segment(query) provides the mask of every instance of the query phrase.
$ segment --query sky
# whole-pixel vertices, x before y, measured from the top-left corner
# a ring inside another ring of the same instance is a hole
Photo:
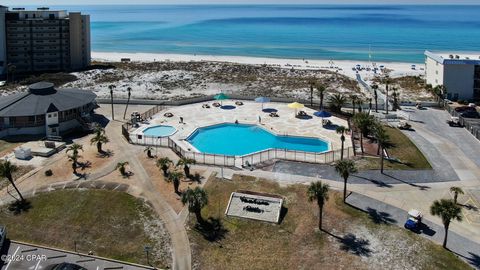
[[[267,0],[235,0],[231,1],[219,0],[139,0],[134,2],[136,4],[480,4],[480,0],[346,0],[342,1],[336,0]],[[107,5],[114,4],[132,4],[131,0],[62,0],[3,0],[1,4],[8,6],[37,5],[41,6],[50,5],[88,5],[103,4]]]

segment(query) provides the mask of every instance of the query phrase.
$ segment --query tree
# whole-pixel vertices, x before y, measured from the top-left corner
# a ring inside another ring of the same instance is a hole
[[[374,123],[374,119],[373,116],[369,115],[370,114],[363,112],[361,112],[353,116],[353,122],[355,126],[360,132],[360,141],[361,149],[362,153],[364,153],[363,140],[364,137],[367,137],[371,130]]]
[[[391,147],[391,143],[389,135],[380,123],[379,122],[376,126],[375,131],[375,137],[377,141],[378,148],[377,153],[379,153],[381,159],[380,160],[380,168],[382,174],[384,170],[384,150],[390,147]]]
[[[357,168],[355,166],[354,162],[350,160],[341,160],[336,163],[335,168],[336,172],[343,178],[344,182],[343,201],[345,202],[346,200],[347,182],[350,175],[357,172]]]
[[[153,158],[152,152],[153,148],[152,146],[146,146],[144,150],[144,152],[148,153],[147,154],[148,159],[149,158]]]
[[[372,85],[373,90],[374,88],[374,94],[375,108],[375,112],[379,113],[378,112],[378,92],[377,94],[378,85],[374,84],[375,85]]]
[[[156,163],[156,166],[160,168],[163,172],[164,177],[168,177],[169,174],[168,171],[170,164],[174,163],[167,157],[163,157],[163,158],[158,159]]]
[[[347,100],[345,96],[341,94],[333,94],[330,99],[330,105],[333,111],[339,113],[341,113],[341,108],[346,104]]]
[[[309,201],[313,201],[316,200],[319,208],[319,221],[318,226],[321,231],[322,229],[322,224],[323,208],[325,203],[329,198],[328,191],[329,193],[329,185],[327,184],[323,184],[322,182],[318,181],[319,182],[315,182],[311,183],[309,187],[308,186],[307,194]]]
[[[314,78],[313,78],[309,80],[310,96],[310,103],[312,104],[310,104],[313,108],[313,97],[314,87],[316,84],[316,82]]]
[[[105,131],[100,125],[96,125],[94,129],[94,137],[90,139],[91,144],[96,144],[98,153],[102,153],[103,152],[102,147],[102,145],[108,143],[109,141],[108,137],[105,135]]]
[[[338,126],[336,129],[336,133],[342,135],[340,136],[341,142],[341,160],[343,160],[344,147],[345,137],[345,133],[349,131],[349,129],[344,126]]]
[[[79,150],[81,150],[83,153],[83,146],[79,144],[75,143],[66,148],[68,149],[66,151],[67,155],[70,151],[72,152],[72,156],[75,157],[75,162],[77,161],[80,156],[79,154]]]
[[[458,195],[460,194],[464,194],[464,191],[459,187],[454,186],[450,188],[450,192],[454,193],[454,199],[453,199],[456,205],[457,203]]]
[[[204,220],[201,214],[201,212],[202,208],[206,206],[208,203],[208,196],[206,192],[203,188],[199,187],[196,187],[193,189],[188,188],[185,192],[182,193],[181,200],[184,206],[188,204],[188,209],[190,213],[194,213],[199,224],[203,224]]]
[[[169,173],[168,177],[167,177],[164,179],[168,182],[172,182],[174,187],[174,191],[177,195],[178,194],[180,193],[178,189],[180,184],[180,179],[184,176],[181,172],[177,171],[174,171]]]
[[[358,100],[358,96],[356,95],[351,95],[350,97],[352,104],[352,115],[355,116],[355,111],[356,103]]]
[[[68,160],[72,162],[72,165],[71,166],[74,174],[77,175],[77,170],[76,172],[78,161],[78,157],[80,156],[76,155],[72,154],[73,155],[68,156]]]
[[[372,98],[368,98],[369,106],[369,114],[372,110]]]
[[[392,88],[393,92],[392,97],[393,97],[393,101],[392,110],[395,111],[400,109],[400,107],[398,99],[399,96],[396,90],[398,89],[396,88]]]
[[[190,167],[188,166],[195,164],[196,162],[195,160],[190,158],[184,157],[183,157],[179,159],[176,166],[183,166],[184,172],[186,177],[189,177],[190,175]]]
[[[18,194],[21,202],[25,201],[25,200],[20,192],[16,186],[13,179],[13,175],[17,170],[18,172],[18,167],[7,160],[0,160],[0,177],[2,178],[6,178],[14,188]]]
[[[449,226],[452,220],[462,221],[461,209],[453,200],[447,199],[443,199],[434,201],[430,208],[430,213],[435,216],[439,216],[442,220],[445,230],[445,234],[443,244],[443,248],[446,248],[448,235]]]
[[[389,110],[389,87],[390,79],[388,75],[385,75],[385,79],[384,77],[383,81],[385,84],[385,89],[386,91],[385,90],[386,98],[386,114],[388,114]]]
[[[130,100],[131,94],[132,87],[131,89],[131,87],[127,87],[127,91],[128,95],[127,103],[125,109],[123,119],[125,119],[126,115]]]
[[[126,161],[124,162],[118,162],[115,169],[118,169],[122,176],[126,176],[127,175],[126,168],[126,167],[129,163]]]
[[[111,101],[111,106],[112,116],[112,120],[114,120],[114,113],[113,98],[113,91],[116,87],[116,86],[112,84],[113,85],[109,85],[108,87],[110,91]]]
[[[325,90],[326,92],[326,87],[323,85],[318,85],[317,87],[317,91],[319,96],[320,102],[319,106],[319,110],[322,110],[323,108],[324,96]]]

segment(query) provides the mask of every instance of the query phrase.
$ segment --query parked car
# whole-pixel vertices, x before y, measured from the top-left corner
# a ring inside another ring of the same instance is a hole
[[[87,270],[87,269],[81,266],[75,264],[69,263],[65,263],[65,262],[63,263],[46,266],[46,270]]]
[[[480,114],[476,111],[466,111],[468,112],[461,113],[461,116],[465,118],[480,118]]]
[[[1,251],[5,243],[6,237],[6,227],[2,225],[0,225],[0,249]]]
[[[407,220],[404,225],[405,228],[414,231],[419,230],[421,225],[421,220],[423,216],[421,212],[420,211],[415,209],[411,209],[408,213],[408,217]]]
[[[460,120],[459,122],[459,117],[451,117],[451,119],[449,120],[447,120],[447,124],[449,124],[449,126],[454,127],[461,127]]]
[[[455,108],[455,111],[460,113],[467,112],[471,111],[476,112],[476,111],[475,107],[466,106],[463,106]]]

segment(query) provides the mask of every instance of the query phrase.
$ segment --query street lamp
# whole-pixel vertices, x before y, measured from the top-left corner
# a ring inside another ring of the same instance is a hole
[[[148,246],[144,246],[144,250],[146,254],[147,264],[150,265],[149,258],[149,252],[151,249],[152,248]]]

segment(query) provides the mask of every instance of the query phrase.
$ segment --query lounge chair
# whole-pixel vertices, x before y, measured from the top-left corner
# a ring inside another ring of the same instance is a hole
[[[210,105],[208,104],[204,104],[203,103],[202,108],[210,108]]]
[[[254,169],[254,167],[247,161],[246,160],[245,165],[242,165],[242,168],[249,169],[251,171],[255,170]]]
[[[279,117],[279,116],[276,112],[272,112],[268,115],[271,117]]]
[[[235,104],[239,106],[245,105],[242,103],[244,102],[239,101],[236,101]]]
[[[214,107],[221,107],[221,104],[217,102],[216,102],[212,104]]]
[[[174,116],[172,113],[168,112],[164,114],[164,116],[170,118]]]

